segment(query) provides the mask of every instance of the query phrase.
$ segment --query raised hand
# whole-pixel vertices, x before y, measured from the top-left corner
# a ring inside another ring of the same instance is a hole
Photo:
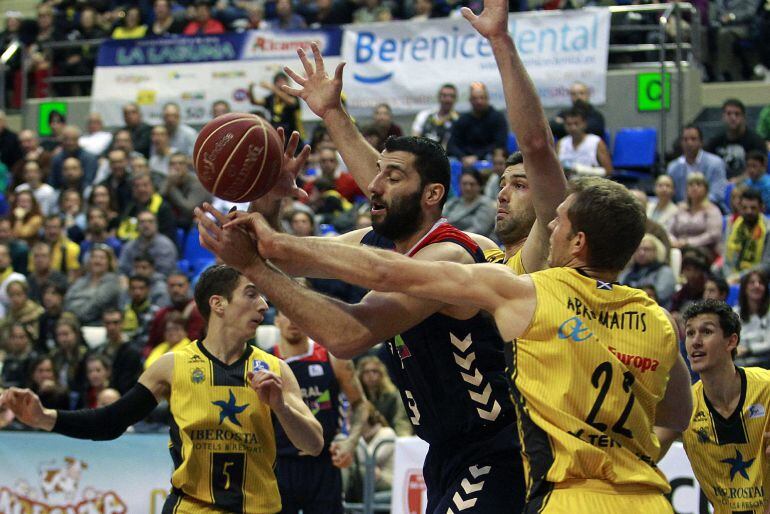
[[[252,240],[256,242],[258,252],[262,258],[268,259],[274,256],[273,244],[277,233],[270,225],[261,213],[250,213],[248,214],[240,215],[227,220],[223,225],[224,232],[239,232],[248,233]]]
[[[296,153],[300,140],[300,134],[296,131],[292,132],[288,142],[289,143],[285,143],[285,134],[283,128],[279,126],[278,133],[282,142],[285,146],[285,151],[283,155],[282,167],[280,175],[274,187],[263,197],[267,202],[286,197],[293,197],[300,200],[307,198],[307,192],[297,186],[296,181],[297,176],[302,172],[311,150],[310,145],[305,145],[298,155]],[[259,199],[254,202],[260,202],[263,199]]]
[[[257,243],[246,230],[223,230],[222,225],[240,217],[249,216],[242,212],[235,212],[225,215],[221,213],[208,203],[204,203],[201,207],[196,207],[194,213],[199,226],[199,240],[202,246],[218,256],[223,262],[242,271],[254,265],[262,265],[263,262],[258,253]]]
[[[481,14],[477,16],[467,7],[462,8],[461,13],[471,24],[478,33],[490,40],[498,37],[507,35],[508,31],[508,0],[483,0],[484,7]]]
[[[284,71],[299,85],[299,89],[283,85],[282,90],[288,94],[301,98],[316,115],[323,118],[329,110],[341,108],[342,76],[345,63],[340,63],[335,70],[334,76],[330,78],[325,71],[324,62],[317,44],[312,42],[311,46],[314,58],[314,65],[310,62],[304,50],[300,48],[297,52],[305,71],[304,77],[288,67],[284,67]]]
[[[285,408],[285,404],[283,396],[283,382],[281,377],[270,371],[258,371],[257,373],[249,372],[247,376],[251,387],[256,391],[261,402],[270,406],[273,411],[279,411]]]

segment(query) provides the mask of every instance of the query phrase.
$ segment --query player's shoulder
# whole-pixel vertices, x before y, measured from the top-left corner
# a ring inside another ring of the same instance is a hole
[[[484,252],[486,257],[487,250],[491,252],[495,250],[502,253],[498,245],[488,237],[478,234],[465,231],[467,232],[463,232],[476,243],[480,249]]]
[[[414,259],[433,261],[445,261],[466,264],[471,264],[476,262],[472,255],[462,246],[450,241],[439,241],[434,243],[427,245],[416,252],[413,256]]]
[[[769,391],[770,391],[770,370],[757,367],[744,367],[743,370],[746,376],[747,384]]]

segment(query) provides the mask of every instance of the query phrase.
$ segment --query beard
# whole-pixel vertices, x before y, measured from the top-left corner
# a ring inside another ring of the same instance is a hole
[[[536,216],[533,208],[526,210],[508,214],[510,215],[504,219],[495,222],[494,232],[503,244],[513,244],[528,236],[536,220]]]
[[[423,215],[420,201],[423,192],[420,190],[408,196],[394,199],[391,205],[387,207],[387,211],[385,217],[380,221],[372,221],[372,228],[378,234],[392,241],[397,241],[402,239],[415,233],[422,221]]]

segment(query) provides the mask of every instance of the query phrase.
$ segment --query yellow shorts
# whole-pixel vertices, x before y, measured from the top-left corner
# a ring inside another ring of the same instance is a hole
[[[544,497],[527,505],[524,511],[528,514],[630,514],[638,513],[651,514],[673,514],[672,506],[662,493],[656,493],[628,494],[615,492],[599,491],[579,487],[557,488]]]

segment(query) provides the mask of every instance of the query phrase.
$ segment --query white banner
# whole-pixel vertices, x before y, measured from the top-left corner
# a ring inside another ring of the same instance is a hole
[[[431,19],[424,22],[396,22],[347,25],[343,33],[342,57],[347,63],[345,85],[349,106],[353,112],[370,111],[376,104],[386,102],[400,114],[436,106],[438,88],[445,83],[451,83],[458,87],[461,97],[467,100],[469,84],[478,80],[488,86],[493,104],[503,107],[502,86],[490,46],[463,18]],[[579,10],[514,14],[509,18],[509,30],[528,72],[534,81],[544,106],[570,105],[568,88],[573,81],[582,81],[592,92],[591,101],[595,104],[605,104],[610,20],[609,10],[602,8],[587,8]],[[467,107],[460,104],[460,111]]]
[[[395,449],[392,493],[391,514],[424,514],[427,502],[422,472],[422,468],[428,449],[427,443],[416,437],[397,438]],[[672,487],[671,499],[676,514],[708,514],[709,510],[705,498],[701,499],[700,488],[685,453],[681,443],[674,443],[666,456],[659,464],[661,469],[668,478]]]

